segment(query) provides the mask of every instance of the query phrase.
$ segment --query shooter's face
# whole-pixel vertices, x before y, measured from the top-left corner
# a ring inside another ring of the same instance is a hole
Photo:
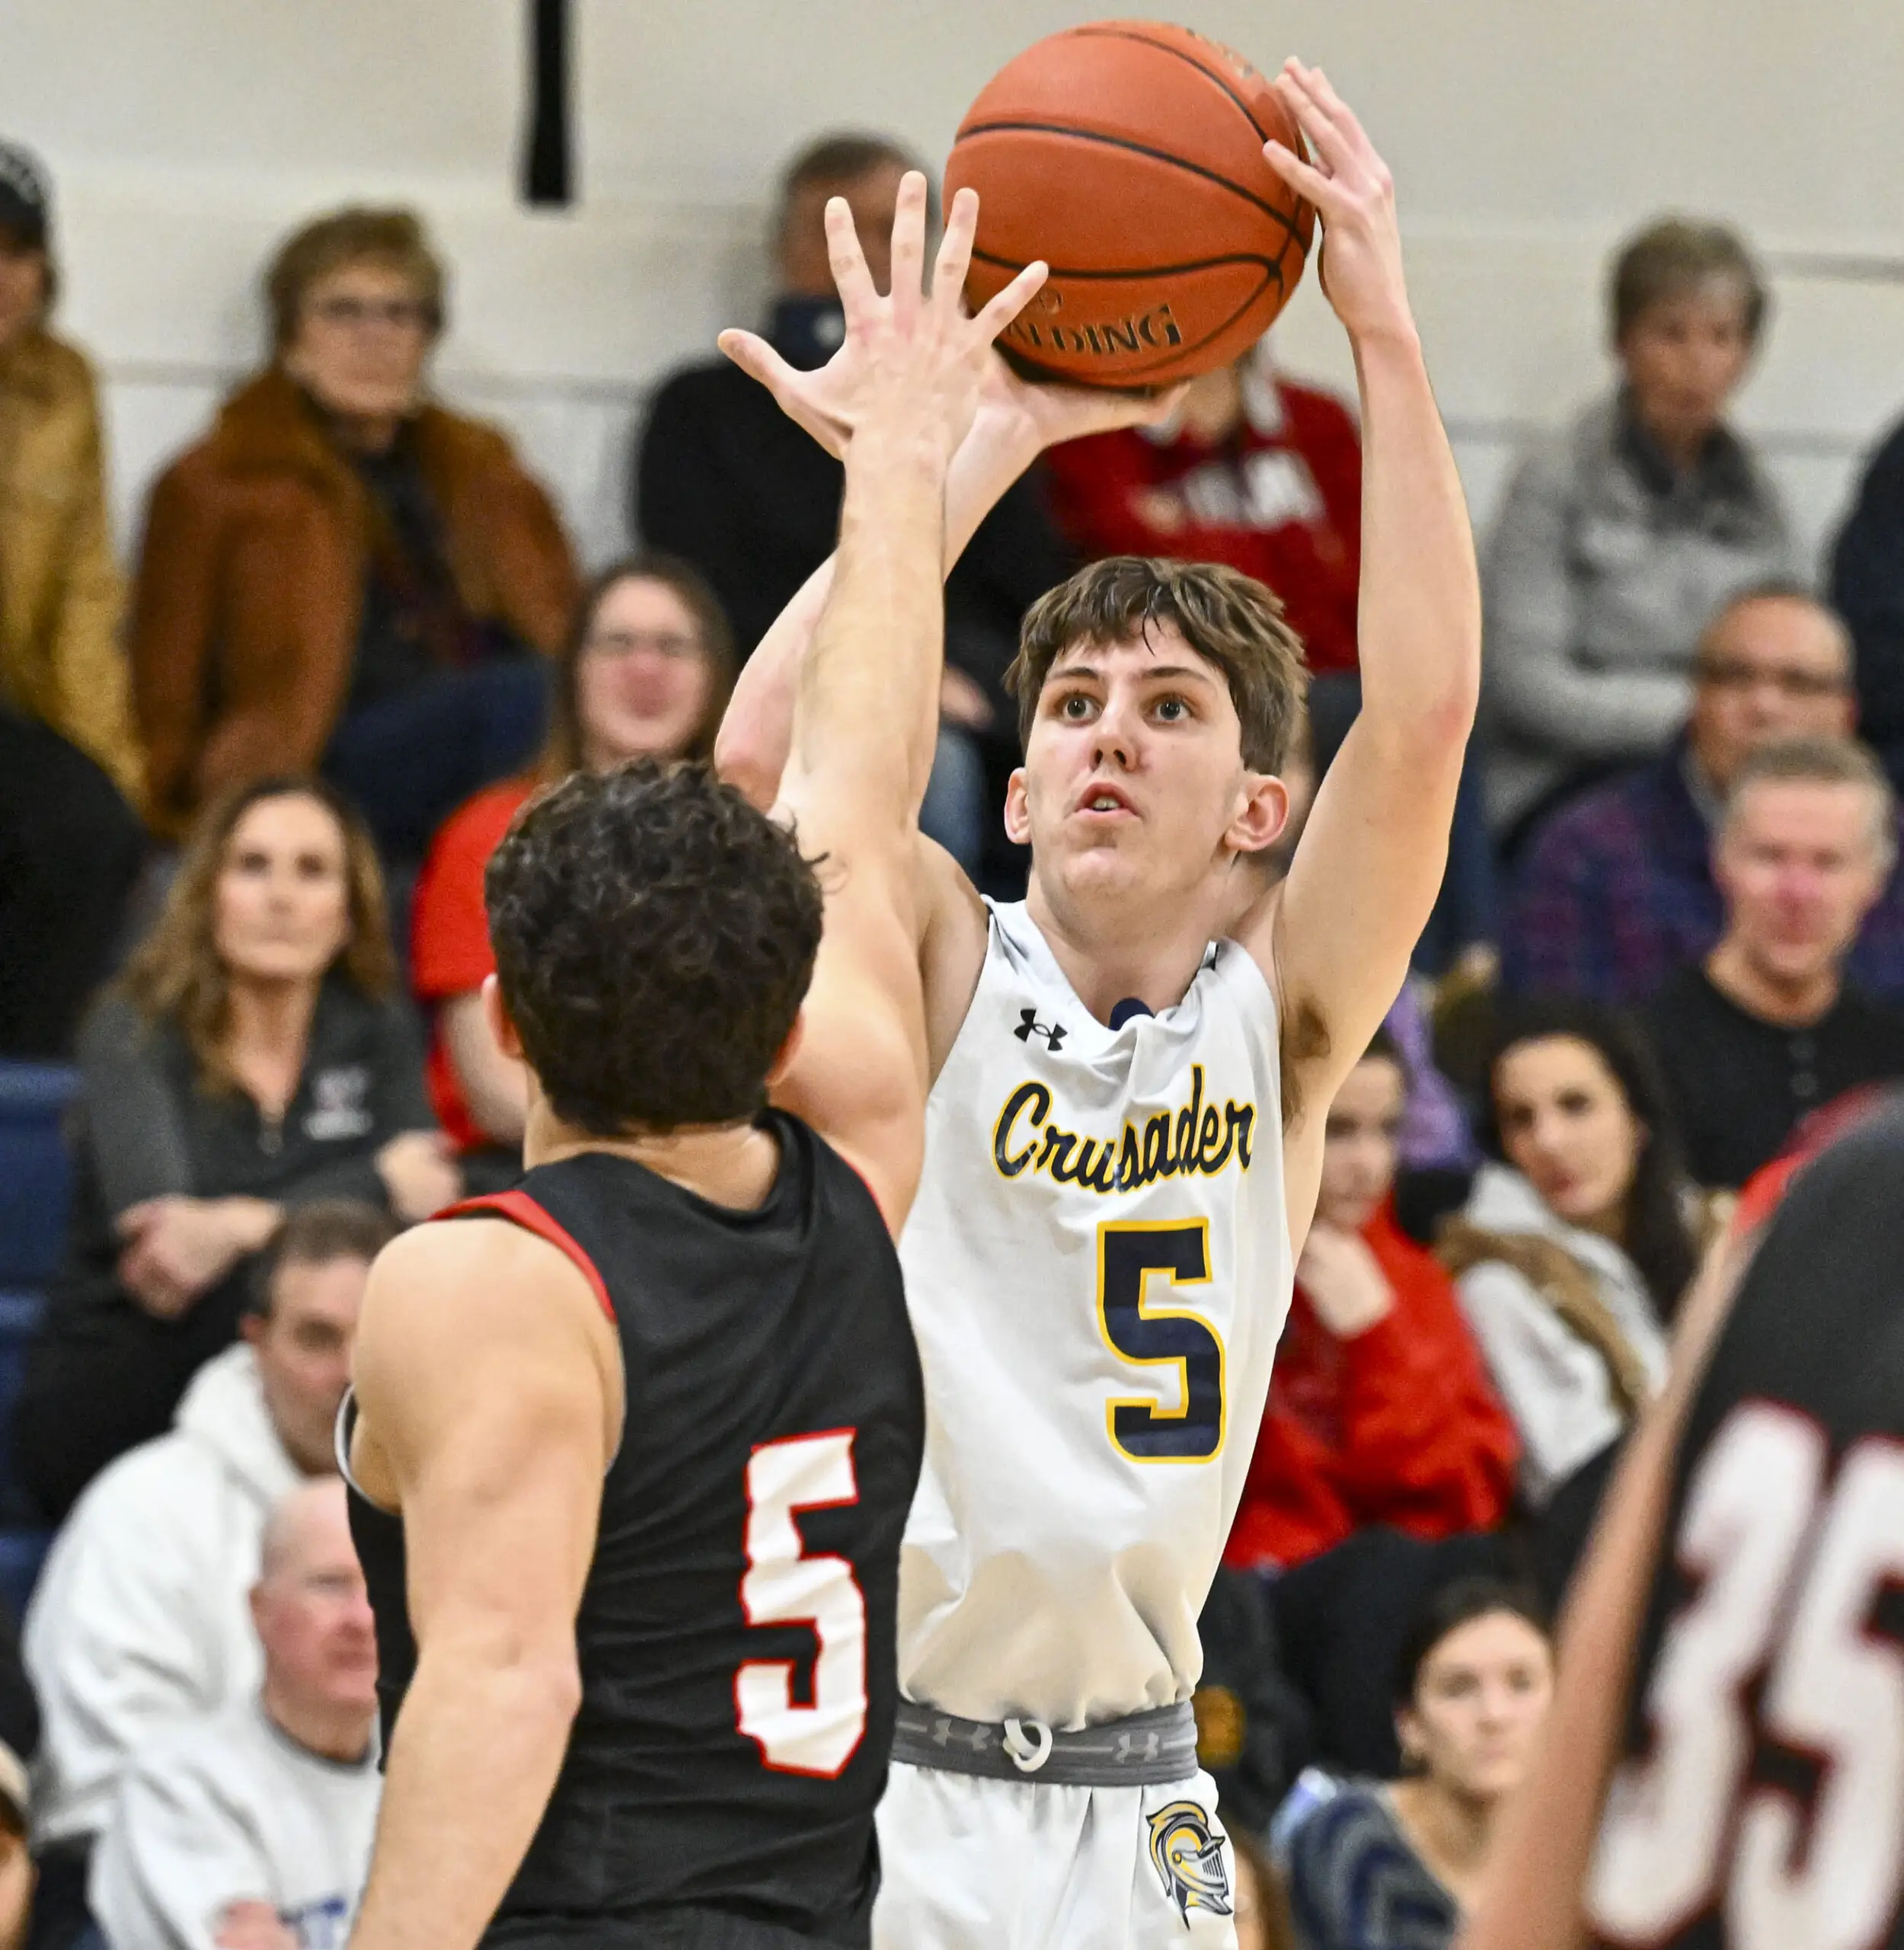
[[[1013,775],[1005,811],[1011,836],[1033,846],[1040,881],[1056,881],[1072,896],[1115,895],[1180,900],[1229,867],[1233,855],[1266,847],[1282,829],[1288,802],[1280,783],[1245,766],[1241,752],[1241,727],[1223,673],[1190,647],[1173,625],[1156,624],[1142,635],[1107,644],[1079,643],[1056,658],[1043,685],[1023,766]]]

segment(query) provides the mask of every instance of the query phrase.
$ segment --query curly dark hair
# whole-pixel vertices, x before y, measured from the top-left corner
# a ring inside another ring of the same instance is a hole
[[[537,1079],[558,1117],[593,1136],[611,1136],[743,1121],[763,1108],[769,1071],[792,1028],[810,980],[821,933],[823,897],[816,874],[793,836],[702,767],[637,759],[599,774],[576,773],[529,803],[488,862],[485,899],[502,996]]]

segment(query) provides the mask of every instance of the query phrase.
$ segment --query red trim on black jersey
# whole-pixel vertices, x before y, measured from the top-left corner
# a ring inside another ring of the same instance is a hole
[[[439,1220],[485,1216],[501,1217],[543,1239],[563,1253],[584,1275],[607,1318],[612,1322],[617,1315],[605,1282],[586,1250],[557,1220],[529,1194],[518,1189],[474,1197],[453,1204],[434,1216]]]

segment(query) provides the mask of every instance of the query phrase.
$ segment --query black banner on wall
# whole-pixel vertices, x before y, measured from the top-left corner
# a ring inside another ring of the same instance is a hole
[[[566,206],[572,201],[569,0],[530,0],[529,22],[530,71],[529,131],[522,170],[522,193],[526,202],[536,206]]]

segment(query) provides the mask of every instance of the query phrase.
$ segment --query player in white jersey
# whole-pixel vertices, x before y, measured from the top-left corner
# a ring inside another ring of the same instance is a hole
[[[880,1830],[886,1880],[875,1931],[881,1950],[1104,1949],[1232,1942],[1230,1861],[1187,1705],[1201,1667],[1196,1624],[1241,1488],[1318,1185],[1326,1108],[1394,999],[1441,879],[1455,787],[1479,685],[1479,595],[1465,509],[1407,304],[1388,172],[1321,72],[1291,62],[1275,84],[1307,138],[1308,161],[1271,144],[1271,165],[1319,209],[1325,229],[1323,283],[1355,350],[1365,436],[1360,716],[1323,785],[1286,880],[1272,888],[1259,863],[1287,816],[1279,769],[1301,707],[1300,649],[1261,586],[1225,570],[1120,559],[1088,569],[1033,609],[1016,665],[1027,756],[1008,798],[1008,827],[1033,852],[1027,901],[991,906],[928,842],[895,898],[909,920],[925,979],[931,1076],[924,1181],[901,1247],[928,1391],[928,1451],[902,1564],[899,1730]],[[947,558],[1040,445],[1139,408],[1015,383],[1001,371],[947,484]],[[828,586],[823,569],[755,654],[724,727],[717,762],[762,798],[772,796],[803,641]],[[826,369],[797,374],[746,334],[723,344],[835,452],[850,442],[861,366],[849,302],[846,344]]]

